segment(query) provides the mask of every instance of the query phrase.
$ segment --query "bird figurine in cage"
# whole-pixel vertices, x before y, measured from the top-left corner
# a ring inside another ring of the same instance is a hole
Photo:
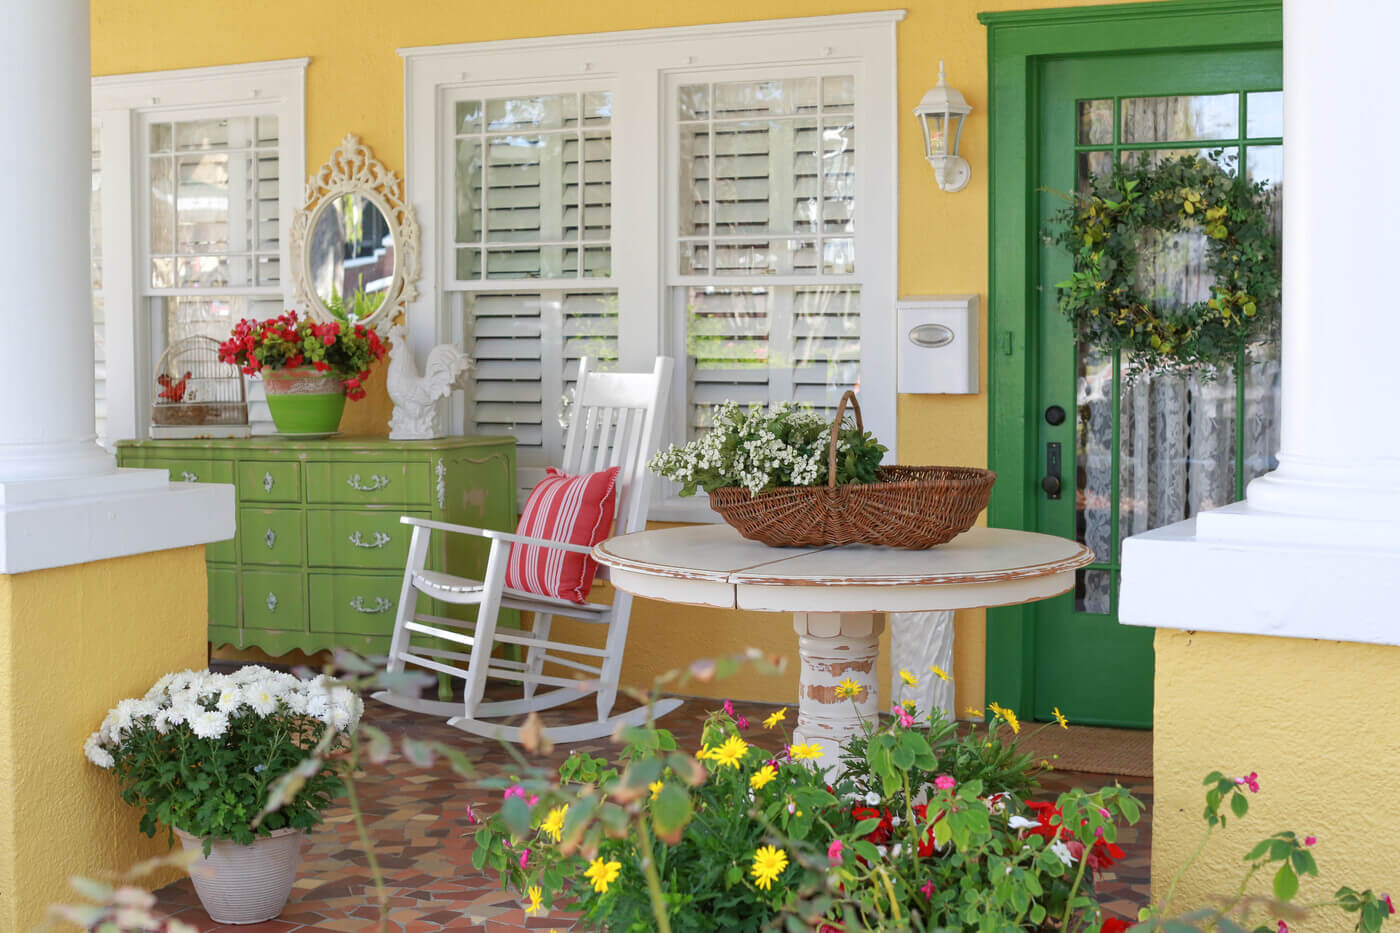
[[[219,361],[219,340],[205,336],[190,336],[172,343],[162,355],[156,369],[157,390],[152,405],[151,434],[153,438],[226,437],[250,437],[245,381],[237,366]]]

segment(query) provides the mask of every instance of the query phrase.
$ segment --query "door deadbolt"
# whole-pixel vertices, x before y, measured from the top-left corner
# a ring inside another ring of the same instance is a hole
[[[1060,405],[1051,405],[1044,411],[1044,417],[1047,423],[1052,426],[1057,426],[1064,423],[1066,419],[1066,412]]]

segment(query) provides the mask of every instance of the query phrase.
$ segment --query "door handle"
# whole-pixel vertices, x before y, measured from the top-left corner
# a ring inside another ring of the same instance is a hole
[[[1041,486],[1049,499],[1056,500],[1061,497],[1062,484],[1061,471],[1061,444],[1057,442],[1047,442],[1046,447],[1046,474],[1041,481]]]

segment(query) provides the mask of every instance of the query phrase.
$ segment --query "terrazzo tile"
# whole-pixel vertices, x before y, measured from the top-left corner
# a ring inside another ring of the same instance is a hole
[[[524,917],[518,895],[501,890],[498,879],[471,868],[474,829],[467,823],[466,805],[490,804],[500,793],[481,789],[479,781],[512,775],[519,768],[512,756],[497,743],[468,736],[436,720],[367,700],[365,719],[396,739],[401,736],[444,742],[466,750],[477,771],[470,782],[459,777],[442,761],[426,771],[397,756],[356,778],[365,821],[384,875],[390,912],[389,930],[413,933],[512,933],[553,929],[585,933],[577,914],[559,910],[546,917]],[[158,906],[204,933],[237,929],[257,933],[355,933],[377,929],[378,905],[351,813],[340,806],[310,835],[293,893],[279,920],[269,925],[226,927],[207,918],[187,878],[158,891]],[[1152,780],[1054,771],[1043,778],[1042,797],[1049,799],[1074,786],[1095,788],[1118,781],[1144,803],[1144,819],[1136,826],[1122,829],[1118,840],[1126,856],[1098,880],[1097,892],[1110,911],[1130,920],[1148,899]],[[717,704],[709,700],[691,700],[663,721],[683,749],[697,748],[704,715]],[[763,720],[775,707],[747,703],[735,705],[753,723]],[[608,755],[610,744],[595,740],[573,748]],[[558,765],[571,749],[558,746],[547,762]],[[570,711],[566,706],[561,715],[587,716],[587,708]],[[502,699],[514,695],[508,686],[497,692]]]

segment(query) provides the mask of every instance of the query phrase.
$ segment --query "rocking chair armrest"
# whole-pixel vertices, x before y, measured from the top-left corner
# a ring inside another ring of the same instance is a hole
[[[467,534],[510,543],[516,543],[591,555],[593,550],[591,547],[495,530],[416,518],[408,516],[401,516],[400,523],[408,525],[452,533]]]

